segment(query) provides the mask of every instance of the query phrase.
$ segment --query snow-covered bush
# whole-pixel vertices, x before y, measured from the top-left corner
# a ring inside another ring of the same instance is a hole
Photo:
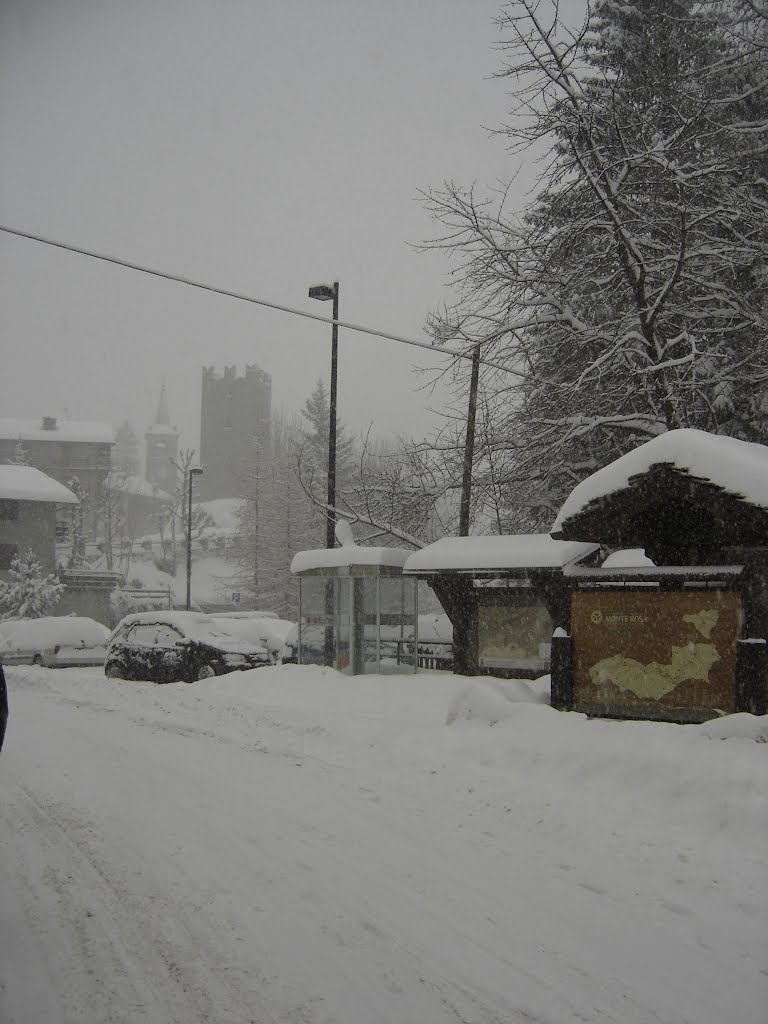
[[[154,594],[149,593],[145,596],[138,594],[133,591],[127,591],[117,588],[110,595],[110,608],[112,620],[115,624],[127,615],[142,611],[151,611],[167,608],[167,599]]]
[[[0,618],[37,618],[47,615],[63,594],[64,586],[53,573],[43,577],[41,565],[31,548],[22,556],[15,558],[12,562],[9,570],[10,580],[0,582]]]

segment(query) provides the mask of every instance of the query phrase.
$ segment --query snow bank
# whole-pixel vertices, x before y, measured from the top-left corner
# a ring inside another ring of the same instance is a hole
[[[503,720],[511,718],[516,714],[515,703],[548,703],[548,695],[540,690],[536,691],[533,686],[522,680],[513,680],[507,681],[482,679],[471,682],[456,695],[449,706],[445,723],[449,725],[459,720],[468,721],[478,721],[492,726]]]

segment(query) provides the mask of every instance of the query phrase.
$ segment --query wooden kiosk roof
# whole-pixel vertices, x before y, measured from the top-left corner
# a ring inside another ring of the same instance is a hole
[[[693,549],[697,554],[693,564],[704,556],[729,547],[760,547],[768,545],[768,447],[688,429],[663,433],[595,473],[576,487],[564,504],[552,528],[552,536],[566,540],[589,540],[615,548],[644,547],[658,564],[686,564]]]

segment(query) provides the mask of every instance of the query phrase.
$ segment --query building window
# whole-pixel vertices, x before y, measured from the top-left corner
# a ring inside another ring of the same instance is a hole
[[[65,543],[69,541],[70,537],[70,523],[65,520],[56,521],[56,543]]]
[[[11,520],[18,520],[19,516],[19,502],[12,500],[4,499],[0,499],[0,519]]]
[[[16,545],[4,543],[0,543],[0,570],[7,570],[11,568],[11,564],[17,556],[18,550]]]

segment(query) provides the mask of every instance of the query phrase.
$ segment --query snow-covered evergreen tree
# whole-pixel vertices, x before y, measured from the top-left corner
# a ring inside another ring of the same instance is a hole
[[[66,486],[78,499],[78,504],[73,508],[71,526],[71,548],[67,568],[72,569],[82,568],[85,559],[86,531],[87,516],[90,506],[88,493],[81,485],[79,479],[75,476],[68,481]]]
[[[37,618],[47,615],[60,599],[65,588],[56,575],[51,574],[43,576],[39,560],[31,549],[22,556],[15,558],[10,565],[8,581],[0,581],[0,618]]]
[[[330,404],[322,379],[318,379],[312,392],[306,401],[302,410],[302,415],[307,422],[303,430],[304,440],[302,448],[302,459],[303,473],[307,478],[312,477],[313,483],[320,487],[320,481],[327,481],[329,448]],[[354,440],[348,436],[345,426],[337,417],[336,428],[336,474],[337,488],[341,488],[351,472],[354,453]]]
[[[14,453],[12,463],[16,465],[25,466],[31,466],[32,464],[29,453],[24,444],[23,439],[19,438],[14,450]]]

